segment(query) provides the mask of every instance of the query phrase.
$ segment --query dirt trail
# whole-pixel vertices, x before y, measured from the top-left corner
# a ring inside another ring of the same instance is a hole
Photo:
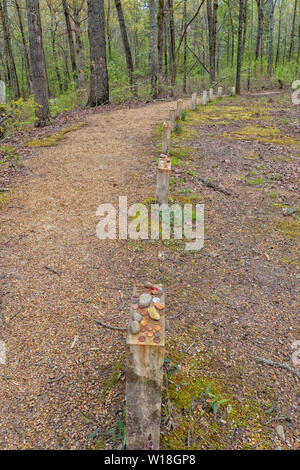
[[[79,447],[86,438],[84,414],[92,415],[94,420],[104,413],[98,391],[93,385],[98,376],[97,370],[112,360],[122,348],[115,341],[116,333],[96,327],[93,320],[99,316],[97,308],[104,312],[106,321],[125,325],[127,320],[126,302],[117,291],[101,288],[101,283],[108,281],[110,286],[130,288],[133,272],[128,265],[129,256],[125,245],[122,253],[118,254],[117,267],[110,267],[118,243],[98,241],[95,231],[98,220],[94,213],[101,203],[111,203],[118,207],[118,195],[127,195],[129,201],[138,202],[155,194],[155,179],[146,179],[144,173],[154,156],[151,138],[153,129],[161,120],[166,119],[172,103],[161,103],[135,109],[122,110],[87,117],[87,126],[70,134],[56,147],[38,149],[36,157],[24,162],[31,173],[23,180],[17,196],[1,210],[1,276],[3,293],[1,339],[5,339],[7,354],[7,366],[0,366],[0,448],[32,448],[57,447],[59,441],[66,447]],[[76,335],[79,339],[74,347],[70,347]],[[47,270],[45,266],[55,269],[60,275]],[[12,317],[22,305],[21,311],[13,319]],[[65,378],[50,383],[64,374]]]
[[[124,332],[107,329],[95,324],[95,318],[121,328],[127,325],[130,292],[133,281],[148,278],[158,280],[167,286],[167,315],[179,317],[170,324],[166,354],[181,370],[169,383],[173,412],[163,416],[162,446],[168,449],[184,449],[190,441],[190,449],[298,448],[300,442],[297,427],[297,377],[288,371],[256,363],[255,358],[259,356],[291,365],[292,343],[299,338],[296,319],[299,314],[299,217],[284,217],[283,208],[299,205],[299,148],[297,111],[289,105],[288,97],[226,98],[188,115],[182,126],[182,134],[172,137],[172,175],[169,191],[175,203],[205,203],[205,247],[198,253],[185,253],[182,241],[100,241],[96,236],[96,209],[102,203],[111,203],[117,208],[119,195],[127,195],[129,205],[155,196],[156,152],[153,131],[159,122],[167,118],[174,103],[151,104],[139,109],[124,109],[87,117],[87,126],[69,134],[56,147],[38,149],[35,157],[25,161],[28,173],[20,182],[20,190],[0,210],[2,306],[0,313],[0,339],[6,341],[7,365],[0,365],[0,448],[70,449],[111,448],[115,443],[106,433],[115,423],[124,405]],[[208,386],[214,394],[229,400],[233,412],[227,412],[227,401],[216,417],[203,409],[203,392]],[[233,194],[228,196],[202,184],[198,176],[223,186]],[[278,436],[276,425],[283,423],[285,438]],[[157,254],[163,251],[164,262],[160,264]]]

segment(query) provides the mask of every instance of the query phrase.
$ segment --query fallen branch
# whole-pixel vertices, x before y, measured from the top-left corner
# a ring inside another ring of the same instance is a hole
[[[287,370],[294,374],[299,378],[300,378],[300,372],[299,372],[291,367],[287,364],[285,363],[281,363],[274,361],[265,359],[265,358],[256,357],[255,360],[256,362],[261,363],[275,367],[282,368]]]
[[[198,177],[199,181],[203,183],[205,185],[215,190],[216,191],[220,192],[228,196],[232,195],[232,192],[226,189],[222,186],[216,184],[204,178],[200,177]]]
[[[126,331],[127,331],[127,328],[117,327],[109,325],[106,324],[99,320],[95,320],[95,323],[101,325],[103,327],[108,328],[113,330]]]

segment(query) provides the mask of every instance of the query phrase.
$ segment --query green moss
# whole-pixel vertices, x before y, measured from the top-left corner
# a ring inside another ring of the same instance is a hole
[[[80,122],[62,130],[60,132],[52,134],[53,135],[47,135],[40,139],[35,139],[25,144],[29,147],[50,147],[58,145],[59,142],[62,141],[67,133],[74,131],[81,128],[87,124],[84,122]]]
[[[294,146],[299,144],[298,142],[290,137],[282,135],[280,129],[273,127],[263,127],[256,125],[251,126],[246,126],[237,131],[227,132],[223,132],[222,136],[230,140],[253,140],[281,145],[290,145]]]
[[[268,194],[267,192],[267,197],[272,198],[276,198],[277,197],[277,193],[275,192],[269,192]]]
[[[283,220],[277,223],[277,227],[279,231],[279,232],[292,239],[295,238],[300,238],[300,222],[296,220],[291,218],[285,217]]]

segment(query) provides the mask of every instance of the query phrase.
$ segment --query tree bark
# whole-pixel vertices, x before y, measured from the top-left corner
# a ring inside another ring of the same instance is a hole
[[[238,36],[238,40],[237,61],[236,82],[236,94],[240,94],[241,90],[241,75],[242,53],[242,38],[243,22],[243,18],[244,0],[239,0],[239,21]]]
[[[26,0],[30,49],[31,67],[33,83],[34,98],[37,105],[35,111],[37,119],[35,125],[37,127],[44,127],[50,123],[50,113],[48,99],[47,78],[42,36],[42,31],[39,4],[39,0]]]
[[[151,67],[151,90],[152,98],[155,99],[158,97],[158,91],[157,87],[158,77],[158,67],[157,44],[157,5],[156,0],[149,0],[150,12],[150,45]]]
[[[20,90],[18,80],[15,63],[12,50],[11,42],[11,38],[9,24],[7,6],[7,0],[0,0],[0,15],[2,23],[3,29],[5,47],[5,51],[9,65],[10,75],[13,92],[14,99],[17,100],[20,98]]]
[[[76,65],[75,52],[74,43],[71,25],[70,18],[69,7],[67,1],[68,0],[62,0],[63,9],[64,13],[67,31],[68,40],[70,53],[71,64],[72,70],[75,80],[76,80],[77,76],[77,69]]]
[[[133,94],[136,95],[137,91],[134,86],[134,69],[131,51],[127,31],[123,10],[122,5],[120,0],[115,0],[115,6],[117,11],[119,24],[121,35],[123,46],[125,53],[126,61],[130,84]]]
[[[83,46],[81,38],[80,15],[82,9],[85,1],[81,0],[81,4],[78,4],[78,0],[74,0],[73,5],[74,22],[75,38],[77,65],[77,76],[76,85],[78,89],[83,89],[85,86],[84,72],[83,53]]]
[[[87,105],[93,107],[109,103],[109,90],[106,57],[105,23],[104,0],[88,0],[88,30],[90,49],[90,92]]]
[[[29,54],[26,42],[24,30],[23,21],[20,6],[18,2],[18,0],[15,0],[15,4],[18,18],[19,25],[22,41],[24,53],[25,64],[27,81],[28,86],[30,91],[32,91],[32,78],[31,71],[30,67]]]
[[[281,36],[282,18],[282,11],[284,0],[281,0],[280,7],[279,19],[278,32],[277,49],[275,62],[275,66],[277,66],[279,62],[280,54],[280,46]]]
[[[157,17],[158,33],[157,43],[158,53],[158,93],[160,97],[162,93],[163,70],[163,50],[164,40],[164,0],[158,0],[158,13]]]
[[[294,49],[295,28],[296,17],[297,9],[297,1],[299,0],[295,0],[294,5],[293,15],[292,24],[291,35],[289,53],[288,58],[289,62],[292,58],[293,53]]]
[[[274,29],[274,16],[277,0],[269,0],[270,15],[269,22],[270,20],[269,31],[269,38],[268,59],[268,74],[270,77],[272,73],[273,61],[273,49]]]

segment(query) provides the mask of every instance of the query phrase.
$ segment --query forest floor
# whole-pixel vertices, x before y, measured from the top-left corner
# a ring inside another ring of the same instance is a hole
[[[84,122],[49,140],[32,141],[39,134],[32,131],[29,159],[25,149],[20,174],[9,193],[3,193],[0,209],[1,283],[0,338],[6,344],[7,362],[0,366],[0,449],[109,449],[117,446],[123,434],[125,332],[108,329],[96,324],[96,318],[114,326],[126,327],[131,289],[135,281],[151,279],[165,284],[167,291],[167,314],[178,317],[170,323],[167,335],[168,380],[163,392],[162,425],[162,449],[297,449],[300,437],[298,423],[299,379],[293,372],[255,361],[259,357],[289,364],[294,370],[292,345],[300,336],[296,321],[299,316],[300,244],[299,198],[300,182],[300,143],[298,110],[290,106],[290,98],[283,94],[226,98],[188,112],[180,134],[172,136],[172,158],[171,197],[173,202],[205,204],[205,246],[199,253],[185,252],[184,241],[100,241],[96,235],[96,208],[104,202],[118,207],[118,196],[128,196],[128,204],[139,202],[150,203],[155,195],[156,158],[159,154],[160,123],[167,118],[174,103],[162,102],[133,108],[108,110],[100,114],[84,115]],[[232,195],[216,191],[201,182],[199,176],[226,188]],[[211,410],[214,398],[220,403],[216,415]]]

